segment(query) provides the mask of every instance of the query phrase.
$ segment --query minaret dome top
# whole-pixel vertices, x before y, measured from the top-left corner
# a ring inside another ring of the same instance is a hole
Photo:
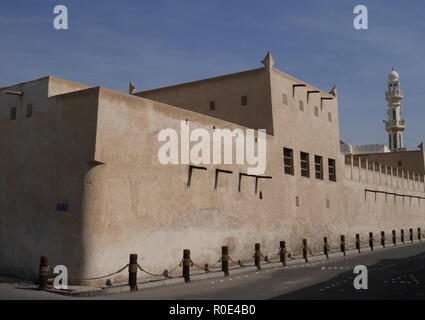
[[[389,82],[394,82],[399,81],[399,73],[397,72],[393,69],[389,74],[388,77]]]

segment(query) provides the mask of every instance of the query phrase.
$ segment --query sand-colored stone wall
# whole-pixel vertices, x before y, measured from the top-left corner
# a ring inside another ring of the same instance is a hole
[[[2,96],[0,102],[2,156],[0,164],[1,218],[0,271],[30,278],[36,273],[39,255],[49,255],[53,264],[66,264],[71,275],[81,277],[95,277],[113,272],[126,264],[130,253],[139,253],[139,263],[148,270],[157,273],[174,268],[180,261],[183,249],[190,248],[194,263],[213,265],[219,258],[221,246],[228,245],[233,259],[251,260],[255,242],[261,242],[263,255],[276,256],[279,240],[285,240],[289,251],[299,255],[303,238],[307,238],[314,253],[322,251],[323,237],[327,235],[332,246],[337,247],[339,236],[345,233],[349,246],[353,244],[355,233],[360,233],[365,243],[368,233],[421,227],[425,227],[424,200],[404,202],[365,191],[369,189],[424,196],[423,181],[418,181],[417,185],[399,178],[384,176],[348,163],[339,150],[338,97],[306,84],[294,89],[293,85],[303,82],[277,70],[265,70],[244,74],[244,83],[260,83],[261,90],[250,90],[250,101],[265,101],[273,115],[271,123],[250,115],[245,119],[246,127],[203,112],[196,112],[164,103],[103,88],[83,88],[71,83],[48,84],[53,78],[23,85],[24,98]],[[245,129],[267,123],[274,129],[267,136],[267,166],[264,175],[272,179],[259,179],[256,193],[254,177],[239,175],[247,172],[247,165],[225,164],[201,164],[206,170],[193,169],[190,188],[188,184],[189,164],[163,165],[158,161],[158,151],[163,143],[158,141],[158,133],[167,127],[180,131],[181,121],[187,121],[192,129],[203,128],[212,133],[214,128]],[[30,99],[34,105],[35,114],[31,120],[21,117],[15,122],[7,120],[10,104],[16,104],[23,108]],[[283,147],[294,149],[294,175],[284,174]],[[215,81],[213,87],[224,97],[235,94],[238,101],[242,92]],[[300,173],[300,151],[309,153],[310,178],[302,177]],[[323,180],[315,177],[314,155],[323,157]],[[329,180],[328,158],[336,161],[336,182]],[[69,212],[57,212],[55,205],[64,202],[69,203]],[[256,104],[245,106],[255,113],[261,112],[262,108]],[[233,172],[218,174],[217,188],[214,188],[217,168]],[[113,281],[125,281],[127,275],[124,271]],[[193,98],[205,97],[205,87],[202,83],[203,93]],[[49,89],[57,94],[48,96]]]
[[[98,89],[94,88],[54,97],[47,97],[50,78],[46,77],[38,80],[16,86],[11,89],[25,92],[23,96],[0,95],[0,250],[0,273],[33,279],[37,272],[37,267],[41,255],[48,255],[52,264],[65,264],[78,271],[81,261],[80,256],[83,249],[81,245],[81,202],[83,187],[83,178],[88,166],[87,161],[93,159],[95,147]],[[13,106],[17,107],[17,120],[10,120],[10,110]],[[57,204],[68,204],[68,212],[57,212]],[[28,103],[33,105],[33,117],[26,117],[26,110]]]

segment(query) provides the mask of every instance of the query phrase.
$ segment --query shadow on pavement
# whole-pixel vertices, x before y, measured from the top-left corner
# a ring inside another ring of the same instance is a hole
[[[357,275],[351,270],[343,273],[327,281],[275,297],[271,300],[289,299],[303,300],[345,300],[350,299],[359,300],[366,300],[394,299],[398,300],[409,299],[425,299],[425,252],[421,254],[401,259],[382,259],[376,264],[367,267],[368,271],[368,290],[355,290],[353,283],[354,279]]]

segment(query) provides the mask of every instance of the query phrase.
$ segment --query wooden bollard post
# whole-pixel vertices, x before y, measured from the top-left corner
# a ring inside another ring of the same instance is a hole
[[[129,282],[130,290],[131,292],[135,292],[138,291],[137,282],[137,273],[138,269],[137,254],[130,254],[129,267]]]
[[[361,247],[360,238],[360,234],[356,234],[355,236],[356,240],[355,244],[359,254],[361,253]]]
[[[409,237],[411,242],[413,242],[413,230],[411,227],[409,230]]]
[[[373,233],[371,232],[369,232],[369,246],[371,249],[372,252],[374,247],[374,242]]]
[[[394,245],[395,247],[396,245],[396,230],[392,230],[392,241]]]
[[[49,272],[48,257],[46,256],[42,256],[40,257],[39,274],[39,290],[45,290],[47,287],[48,276]]]
[[[340,241],[341,241],[340,245],[341,253],[342,251],[345,257],[346,255],[346,251],[345,236],[343,235],[340,236]]]
[[[303,257],[306,263],[307,261],[308,263],[307,249],[308,251],[307,239],[303,239]]]
[[[229,259],[228,246],[222,246],[222,255],[221,259],[222,263],[222,270],[224,273],[224,274],[226,277],[229,276]]]
[[[279,249],[280,261],[284,267],[285,265],[286,267],[286,256],[287,252],[286,249],[286,245],[285,241],[280,241],[279,245]]]
[[[183,252],[183,276],[186,283],[190,282],[190,268],[191,264],[190,251],[189,249],[184,249]]]
[[[417,230],[418,236],[418,240],[421,241],[421,228],[418,227]]]
[[[386,232],[382,231],[380,233],[380,243],[383,248],[385,248],[385,233]]]
[[[254,259],[255,265],[259,271],[261,268],[260,258],[261,256],[260,243],[255,243],[255,248]]]
[[[324,254],[325,254],[327,259],[329,259],[329,246],[327,237],[325,235],[324,240]]]
[[[404,229],[401,229],[400,236],[401,241],[404,245],[405,242],[404,235]]]

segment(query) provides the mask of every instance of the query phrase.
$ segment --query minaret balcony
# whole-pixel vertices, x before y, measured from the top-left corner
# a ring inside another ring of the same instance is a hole
[[[386,91],[385,94],[387,100],[393,98],[403,98],[403,90],[397,89],[395,90]]]
[[[405,129],[405,120],[401,119],[402,120],[391,120],[385,121],[385,124],[386,130],[395,129]]]

